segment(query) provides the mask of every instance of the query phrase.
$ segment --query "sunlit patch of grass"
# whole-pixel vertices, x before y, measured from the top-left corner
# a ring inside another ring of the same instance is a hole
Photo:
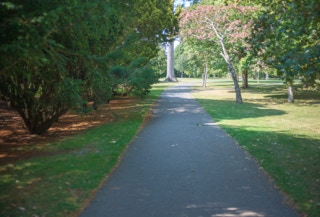
[[[296,96],[294,105],[287,103],[286,86],[276,81],[272,82],[248,83],[252,87],[248,89],[242,89],[242,94],[244,103],[240,105],[235,103],[235,95],[231,81],[221,81],[218,80],[209,82],[209,87],[205,88],[195,87],[194,95],[216,122],[230,134],[243,147],[252,155],[257,159],[260,164],[270,175],[278,186],[293,199],[301,211],[305,213],[309,216],[318,216],[320,212],[320,120],[319,112],[320,106],[320,93],[315,91],[305,90],[296,88],[295,95]]]
[[[112,122],[86,131],[80,134],[69,137],[61,141],[43,145],[46,156],[32,158],[27,160],[23,160],[0,166],[0,216],[72,216],[79,212],[87,200],[91,197],[94,190],[98,188],[118,162],[120,157],[128,144],[134,137],[148,112],[150,107],[168,85],[163,83],[154,84],[154,89],[145,100],[135,100],[124,104],[116,119]]]

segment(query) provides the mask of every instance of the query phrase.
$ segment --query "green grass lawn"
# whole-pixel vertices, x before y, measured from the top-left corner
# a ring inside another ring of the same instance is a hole
[[[117,164],[124,150],[136,134],[144,119],[148,113],[150,107],[155,101],[161,93],[169,84],[160,83],[153,86],[151,93],[145,100],[137,100],[118,116],[116,121],[89,130],[84,133],[50,144],[44,144],[42,149],[47,155],[26,160],[0,165],[0,216],[10,217],[23,216],[44,216],[48,217],[53,216],[75,216],[90,198],[96,189],[107,179],[108,175]]]
[[[244,148],[253,156],[257,159],[259,163],[275,181],[276,185],[291,198],[298,207],[299,210],[307,214],[307,216],[320,216],[320,93],[315,91],[297,89],[295,92],[295,103],[291,104],[287,103],[286,87],[279,80],[258,82],[254,81],[249,81],[250,89],[242,89],[242,94],[244,103],[239,105],[235,103],[235,93],[230,80],[210,80],[207,88],[201,88],[201,81],[198,81],[198,85],[194,87],[195,90],[194,95],[216,122],[224,129]]]

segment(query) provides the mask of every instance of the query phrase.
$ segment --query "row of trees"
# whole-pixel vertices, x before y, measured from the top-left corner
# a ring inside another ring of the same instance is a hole
[[[88,1],[84,0],[64,1],[54,0],[50,1],[34,0],[12,0],[0,3],[0,98],[8,102],[20,115],[30,133],[37,134],[42,134],[62,115],[74,107],[83,107],[89,101],[93,101],[96,109],[100,103],[105,103],[112,99],[116,93],[129,94],[133,93],[142,97],[148,93],[152,83],[156,82],[157,78],[150,64],[150,59],[157,55],[159,43],[166,41],[171,35],[175,35],[178,29],[177,15],[173,11],[173,0],[100,0]]]
[[[187,67],[189,71],[195,72],[200,69],[190,69],[190,66],[201,65],[200,70],[206,74],[208,65],[211,71],[218,72],[223,68],[221,62],[224,61],[227,68],[233,79],[236,93],[236,102],[241,103],[242,101],[236,70],[242,75],[242,88],[248,88],[248,74],[250,70],[262,71],[268,73],[276,71],[277,75],[282,77],[288,86],[288,101],[293,103],[293,79],[299,77],[305,86],[314,86],[320,75],[320,40],[319,36],[320,28],[320,3],[316,0],[293,0],[284,2],[277,0],[267,1],[263,0],[247,1],[225,0],[204,0],[200,1],[185,1],[194,5],[183,10],[180,17],[180,35],[183,42],[177,50],[178,54],[176,60],[178,68],[182,71]]]
[[[142,97],[148,93],[151,84],[157,81],[154,69],[165,71],[164,54],[159,48],[159,44],[165,42],[169,51],[179,30],[178,21],[179,10],[174,11],[174,0],[98,0],[92,1],[78,0],[63,2],[56,0],[45,2],[38,0],[13,0],[0,3],[0,98],[8,102],[21,116],[29,132],[40,134],[44,132],[63,114],[73,107],[81,107],[89,101],[94,101],[95,108],[101,103],[108,102],[116,93],[127,94],[133,93]],[[278,0],[239,1],[235,0],[193,0],[188,2],[194,6],[183,9],[179,18],[181,44],[176,50],[176,66],[182,72],[186,69],[195,75],[200,71],[204,72],[204,82],[209,69],[219,74],[227,69],[233,78],[237,104],[242,102],[241,91],[239,87],[237,71],[241,73],[244,88],[248,87],[248,74],[250,70],[277,71],[278,76],[282,76],[288,85],[289,101],[293,103],[293,79],[299,75],[306,86],[314,85],[319,75],[319,58],[320,54],[319,35],[320,25],[319,19],[320,3],[316,0],[292,0],[285,2]],[[173,62],[168,60],[167,80],[174,81]],[[173,52],[168,52],[167,57],[172,60]]]

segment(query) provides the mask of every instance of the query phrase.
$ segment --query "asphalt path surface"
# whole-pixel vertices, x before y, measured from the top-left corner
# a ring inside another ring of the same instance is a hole
[[[80,217],[223,217],[243,216],[248,217],[293,217],[298,216],[297,212],[287,204],[284,196],[274,187],[274,183],[264,173],[253,159],[223,130],[214,123],[210,117],[191,95],[190,84],[180,84],[165,91],[152,109],[152,117],[138,134],[136,138],[129,146],[119,166],[89,204],[80,215]]]

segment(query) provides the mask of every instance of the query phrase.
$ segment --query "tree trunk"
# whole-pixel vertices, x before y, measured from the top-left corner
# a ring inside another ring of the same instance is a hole
[[[288,86],[288,101],[289,103],[293,103],[294,101],[294,94],[292,85]]]
[[[222,56],[225,60],[228,66],[228,69],[231,74],[234,84],[235,91],[236,95],[236,103],[240,104],[244,101],[242,101],[241,91],[238,82],[238,78],[234,68],[232,64],[227,51],[225,47],[223,35],[220,35],[213,23],[212,22],[212,26],[215,33],[218,38],[219,38],[222,49],[222,53],[221,54]]]
[[[236,96],[236,103],[241,104],[243,102],[241,94],[241,92],[238,81],[238,77],[234,68],[232,64],[226,49],[224,43],[224,41],[222,37],[220,37],[220,45],[221,43],[223,53],[221,53],[221,54],[225,60],[228,66],[228,69],[230,73],[234,83],[234,85]]]
[[[206,87],[207,78],[207,74],[205,71],[202,75],[202,87]]]
[[[235,91],[236,95],[236,103],[240,104],[244,101],[242,99],[240,87],[239,87],[237,75],[233,66],[231,62],[227,63],[228,65],[228,69],[232,77],[234,84]]]
[[[294,98],[293,83],[293,79],[287,78],[286,81],[288,88],[288,101],[289,103],[293,103],[294,102]]]
[[[22,118],[25,126],[30,134],[36,134],[40,135],[47,131],[54,123],[58,121],[59,117],[66,113],[69,109],[54,109],[54,111],[48,112],[41,112],[37,110],[33,109],[36,111],[31,113],[30,108],[27,111],[28,115],[27,116],[24,110],[19,108],[15,108],[15,109],[19,114]]]
[[[174,42],[172,41],[168,42],[167,43],[167,72],[166,76],[165,81],[170,82],[177,82],[177,80],[174,73]]]
[[[203,79],[202,83],[202,87],[206,87],[207,79],[208,75],[207,68],[207,62],[205,65],[204,73],[202,75],[202,81]]]
[[[248,70],[244,70],[242,73],[242,88],[249,88],[248,81]]]

